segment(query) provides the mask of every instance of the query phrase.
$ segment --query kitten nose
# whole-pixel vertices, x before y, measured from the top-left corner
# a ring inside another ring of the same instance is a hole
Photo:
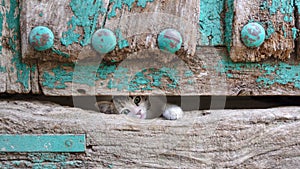
[[[142,115],[141,112],[141,110],[140,110],[135,114],[138,115]]]

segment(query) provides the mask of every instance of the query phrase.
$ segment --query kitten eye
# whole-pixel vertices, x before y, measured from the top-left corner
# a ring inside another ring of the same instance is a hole
[[[139,102],[140,104],[141,98],[142,97],[139,96],[135,97],[134,102],[138,107]]]
[[[130,110],[129,109],[125,109],[121,111],[121,114],[125,114],[126,115],[130,113]]]

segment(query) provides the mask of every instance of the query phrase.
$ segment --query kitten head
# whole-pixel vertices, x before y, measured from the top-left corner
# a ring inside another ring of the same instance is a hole
[[[120,114],[122,114],[129,115],[129,116],[141,119],[145,119],[147,116],[147,112],[150,107],[150,103],[148,97],[146,96],[115,96],[114,95],[113,100],[115,107]]]

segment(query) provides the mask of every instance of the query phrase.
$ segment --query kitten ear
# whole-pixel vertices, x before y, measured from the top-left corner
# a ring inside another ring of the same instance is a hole
[[[144,101],[149,101],[149,97],[147,96],[141,96]]]
[[[144,96],[146,97],[144,98],[147,106],[148,107],[147,110],[149,110],[151,106],[150,100],[148,96]]]
[[[97,107],[98,109],[101,113],[110,114],[118,114],[118,113],[115,108],[114,104],[112,102],[104,101],[99,101],[101,102],[96,102],[95,105],[96,109]]]

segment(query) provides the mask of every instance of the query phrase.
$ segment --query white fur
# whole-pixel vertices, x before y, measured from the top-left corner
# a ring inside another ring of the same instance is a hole
[[[166,107],[165,111],[163,113],[163,117],[164,117],[169,120],[175,120],[179,119],[183,117],[183,112],[181,108],[179,106],[175,105],[167,104]]]

